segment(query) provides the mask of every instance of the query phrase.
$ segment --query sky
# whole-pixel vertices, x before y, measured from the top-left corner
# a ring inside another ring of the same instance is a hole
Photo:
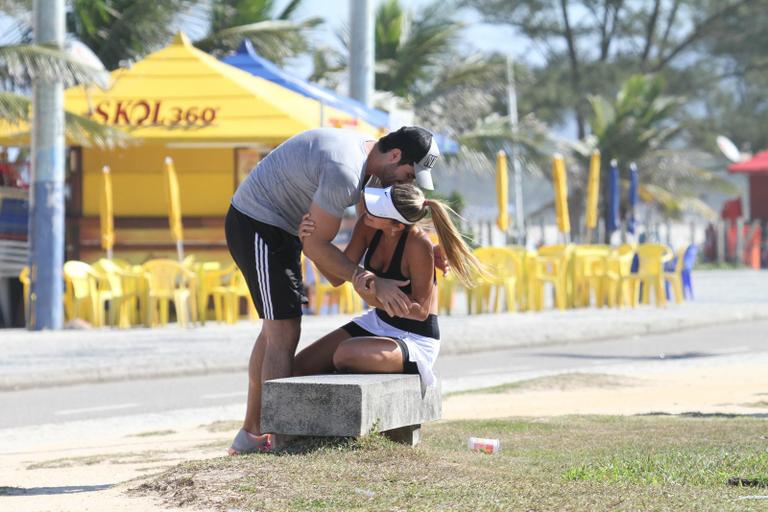
[[[462,50],[466,53],[490,52],[494,51],[509,54],[514,57],[529,53],[522,38],[516,37],[511,28],[482,23],[479,16],[470,10],[465,9],[457,12],[457,16],[468,26],[462,32]],[[349,22],[351,0],[305,0],[292,17],[298,20],[314,17],[319,17],[325,20],[323,24],[313,30],[310,37],[319,46],[330,46],[341,49],[336,33]],[[311,72],[311,63],[307,56],[288,63],[293,74],[306,78]],[[180,21],[180,27],[193,38],[202,35],[205,29],[199,22],[186,18]],[[418,11],[435,0],[400,0],[402,6],[409,10]],[[276,12],[281,11],[289,0],[279,0],[277,4]],[[374,11],[380,2],[376,0],[372,0]],[[201,16],[192,16],[194,20],[200,20]]]
[[[458,11],[458,16],[467,25],[462,34],[462,49],[465,53],[486,52],[496,51],[518,57],[525,55],[530,60],[530,50],[523,39],[515,35],[511,28],[482,23],[478,15],[467,9]],[[350,0],[305,0],[295,15],[296,19],[315,17],[322,17],[326,22],[312,31],[311,38],[317,44],[341,48],[335,33],[349,22]],[[207,27],[201,22],[201,15],[179,17],[178,26],[194,39],[204,33]],[[14,22],[0,13],[0,44],[14,44],[14,35],[8,33]],[[292,72],[298,76],[305,77],[311,73],[311,64],[308,56],[291,62]],[[417,11],[435,0],[399,0],[406,9]],[[287,4],[289,0],[278,0],[277,8],[278,13]],[[372,0],[375,9],[380,1]]]

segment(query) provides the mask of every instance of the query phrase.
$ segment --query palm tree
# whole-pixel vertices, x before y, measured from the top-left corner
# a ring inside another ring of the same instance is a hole
[[[234,50],[243,38],[248,38],[258,53],[265,58],[280,64],[287,58],[307,52],[310,48],[305,35],[306,31],[322,23],[322,19],[316,17],[298,21],[291,19],[304,0],[291,0],[280,12],[276,12],[276,2],[272,0],[213,0],[210,6],[210,25],[208,35],[194,43],[199,48],[214,55],[221,54]]]
[[[418,95],[421,82],[431,82],[435,71],[454,56],[454,48],[463,25],[452,19],[452,9],[446,7],[446,1],[434,1],[418,12],[404,9],[399,0],[383,0],[376,10],[374,31],[375,73],[375,90],[390,92],[399,97],[410,99]],[[324,47],[314,51],[314,71],[310,79],[314,81],[326,81],[337,82],[332,75],[347,70],[349,63],[348,54]],[[351,44],[349,30],[346,26],[336,34],[342,46],[348,49]]]
[[[255,46],[263,55],[278,61],[308,48],[303,32],[321,21],[315,18],[293,23],[289,18],[301,4],[303,0],[293,0],[272,20],[269,15],[276,9],[273,0],[214,0],[210,2],[197,2],[190,0],[72,0],[68,19],[69,32],[91,49],[108,69],[115,69],[123,60],[139,58],[156,47],[166,43],[173,33],[172,22],[180,11],[185,18],[202,17],[210,26],[209,35],[195,43],[210,51],[220,53],[234,48],[243,37],[250,37]],[[59,77],[68,85],[104,80],[103,68],[95,69],[53,48],[26,44],[31,37],[31,21],[27,15],[31,9],[30,0],[0,0],[1,10],[19,21],[14,31],[21,44],[0,46],[0,80],[5,86],[0,86],[0,119],[14,123],[28,120],[29,100],[19,92],[26,92],[33,78]],[[79,144],[95,143],[108,146],[124,143],[128,137],[119,130],[101,125],[85,117],[66,113],[67,137]],[[204,9],[205,5],[210,8],[210,21]]]
[[[586,161],[593,145],[600,149],[603,163],[606,168],[611,159],[615,159],[624,167],[635,160],[641,169],[639,193],[642,199],[656,206],[667,216],[678,217],[683,210],[692,210],[711,218],[715,213],[697,197],[703,189],[732,190],[732,186],[713,172],[713,159],[704,152],[695,148],[681,147],[681,126],[675,116],[684,102],[684,98],[664,95],[665,81],[661,76],[633,75],[625,82],[614,99],[610,101],[606,97],[594,96],[589,98],[592,109],[591,127],[592,135],[582,144],[573,146],[575,151]]]
[[[33,80],[61,80],[66,86],[81,83],[105,83],[108,79],[108,74],[104,68],[92,62],[86,62],[62,50],[49,46],[29,44],[0,46],[0,85],[0,119],[11,124],[28,123],[31,106],[31,100],[20,92],[28,91]],[[114,128],[102,125],[85,117],[65,112],[65,128],[67,136],[78,144],[95,144],[108,147],[125,143],[129,137],[121,131]]]
[[[71,0],[67,31],[90,48],[109,70],[116,69],[122,61],[136,60],[165,44],[170,40],[179,23],[206,25],[206,35],[193,43],[204,50],[215,54],[234,50],[242,38],[248,37],[259,52],[267,58],[278,62],[308,50],[305,32],[322,21],[318,18],[295,21],[291,19],[304,0],[292,0],[280,11],[275,14],[277,1],[269,0]],[[16,32],[27,38],[31,33],[30,20],[24,19],[23,13],[29,8],[30,0],[0,0],[7,13],[19,21]]]
[[[640,199],[658,209],[664,216],[676,218],[684,211],[692,211],[709,218],[714,215],[713,210],[697,197],[704,191],[733,191],[733,187],[716,173],[718,161],[706,152],[696,148],[686,147],[676,116],[684,98],[664,96],[664,82],[661,77],[636,75],[629,78],[614,98],[593,95],[588,99],[592,109],[591,134],[582,140],[569,140],[558,136],[531,114],[523,117],[515,143],[525,169],[530,174],[551,179],[548,162],[554,152],[564,153],[568,163],[570,207],[573,224],[578,226],[583,215],[589,157],[595,148],[601,151],[604,177],[611,159],[616,159],[623,170],[634,160],[640,169]],[[513,140],[507,116],[493,115],[484,120],[474,129],[462,135],[459,140],[471,151],[477,152],[469,155],[478,161],[476,168],[492,169],[493,154],[500,149],[508,150]],[[625,179],[622,187],[627,188],[628,184]]]
[[[463,24],[452,19],[452,10],[446,7],[446,1],[435,1],[425,7],[416,15],[403,9],[398,0],[385,0],[379,7],[376,14],[375,33],[376,78],[375,83],[378,90],[389,91],[401,97],[417,95],[420,82],[431,81],[435,68],[445,63],[452,54]]]

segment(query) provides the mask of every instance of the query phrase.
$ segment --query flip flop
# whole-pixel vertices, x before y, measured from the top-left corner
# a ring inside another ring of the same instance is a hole
[[[265,434],[258,436],[252,434],[241,428],[238,432],[228,450],[228,454],[232,456],[250,453],[263,452],[269,452],[272,448],[272,440],[270,434]]]

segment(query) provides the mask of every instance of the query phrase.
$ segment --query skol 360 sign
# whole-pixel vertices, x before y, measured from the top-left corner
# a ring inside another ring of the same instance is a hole
[[[200,105],[198,106],[165,104],[162,100],[145,100],[105,100],[97,104],[92,116],[103,123],[108,124],[136,127],[148,126],[187,127],[204,127],[214,123],[220,108],[218,107]]]

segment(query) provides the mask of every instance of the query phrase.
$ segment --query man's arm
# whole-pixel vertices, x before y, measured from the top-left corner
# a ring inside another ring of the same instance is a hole
[[[315,223],[314,232],[303,239],[303,250],[306,256],[312,260],[323,274],[335,276],[346,281],[351,281],[357,265],[351,262],[332,242],[339,230],[341,219],[332,215],[313,202],[310,206],[309,215]]]
[[[364,283],[369,287],[384,309],[392,316],[405,316],[410,312],[412,305],[408,296],[401,291],[398,287],[408,283],[377,277],[350,261],[332,242],[339,230],[341,219],[332,215],[313,202],[310,206],[309,216],[315,221],[315,232],[303,239],[303,249],[306,256],[313,260],[323,274],[336,276],[347,281],[353,282],[356,274],[365,275]],[[364,291],[358,288],[359,293]]]

